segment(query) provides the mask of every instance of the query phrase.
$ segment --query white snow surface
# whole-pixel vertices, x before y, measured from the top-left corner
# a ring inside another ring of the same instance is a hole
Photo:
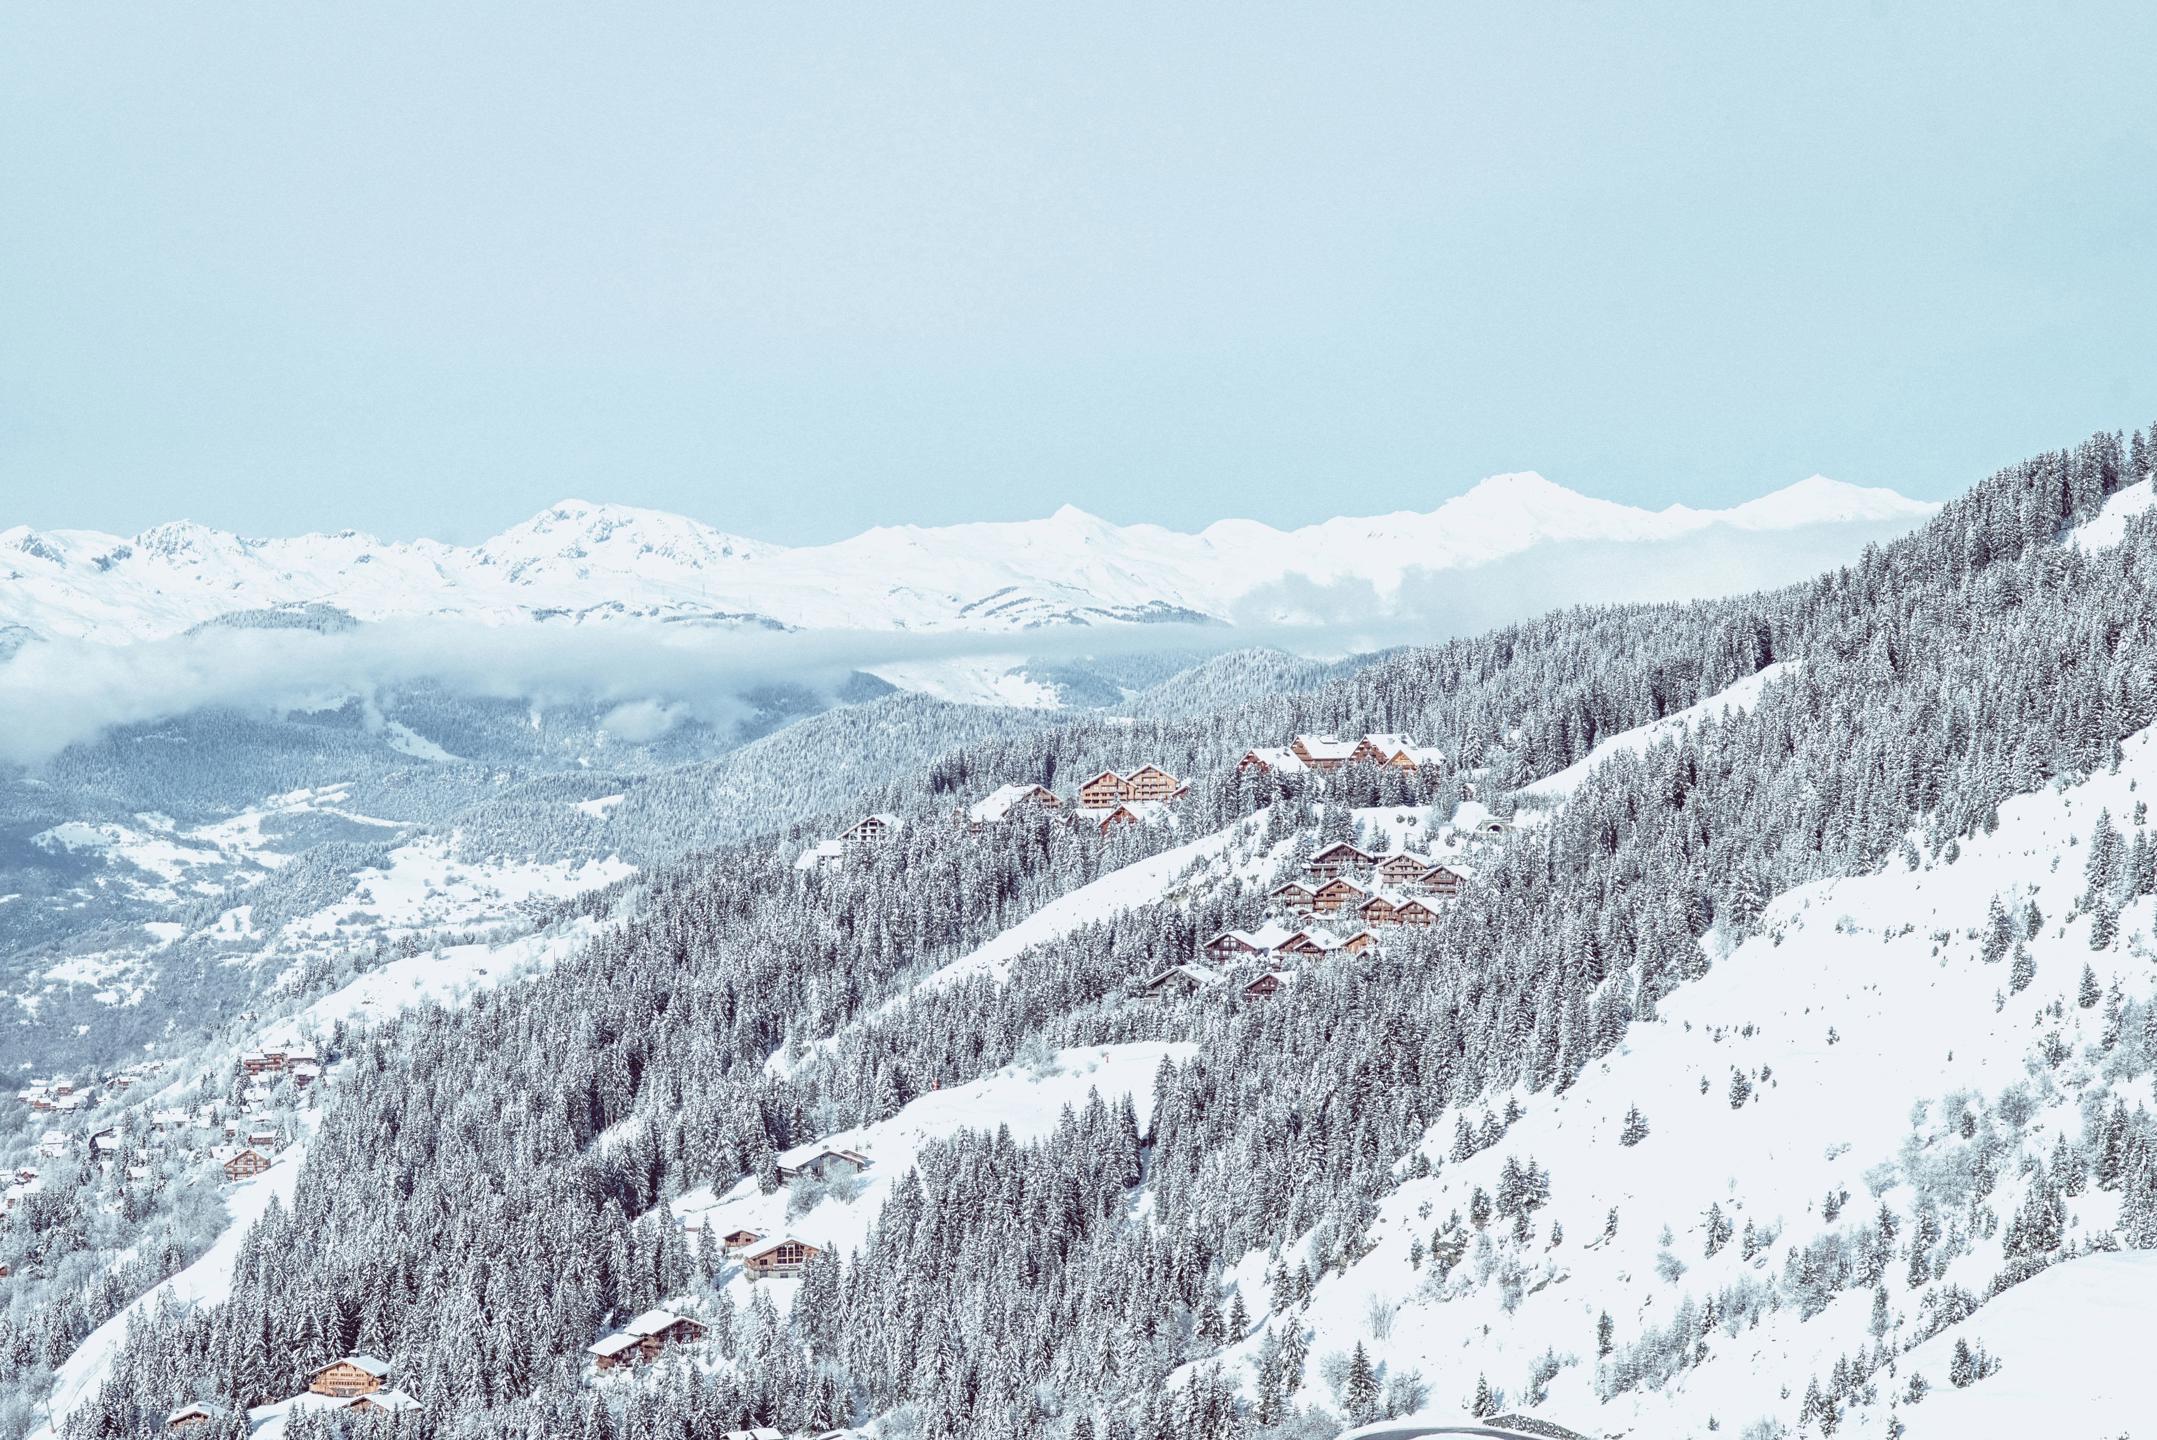
[[[885,1121],[835,1132],[808,1149],[855,1150],[872,1160],[851,1197],[834,1194],[805,1214],[788,1218],[790,1191],[785,1187],[770,1195],[761,1194],[753,1178],[743,1179],[720,1197],[704,1186],[673,1201],[673,1213],[699,1224],[716,1226],[719,1233],[745,1227],[769,1238],[790,1233],[813,1244],[854,1252],[863,1244],[894,1184],[912,1168],[925,1145],[965,1129],[991,1131],[1007,1126],[1015,1142],[1027,1143],[1052,1133],[1065,1107],[1082,1108],[1093,1091],[1111,1105],[1130,1095],[1142,1132],[1151,1120],[1153,1075],[1165,1055],[1183,1063],[1194,1049],[1187,1043],[1145,1042],[1058,1050],[1052,1065],[1038,1071],[1023,1064],[1011,1065],[972,1082],[918,1096]]]
[[[1709,533],[1775,531],[1850,522],[1916,525],[1937,506],[1816,476],[1730,510],[1642,509],[1591,498],[1527,473],[1491,477],[1429,511],[1337,519],[1287,532],[1250,520],[1223,520],[1194,535],[1145,524],[1118,526],[1067,505],[1042,521],[881,528],[828,545],[789,548],[741,538],[678,515],[568,499],[478,546],[387,542],[351,530],[284,539],[243,537],[181,520],[127,538],[83,530],[0,529],[0,624],[21,624],[36,636],[122,642],[162,638],[232,613],[326,604],[358,620],[435,617],[498,623],[536,619],[673,618],[728,623],[756,617],[809,628],[1019,631],[1055,621],[1087,623],[1189,612],[1219,620],[1267,615],[1238,616],[1242,600],[1290,576],[1395,590],[1407,572],[1479,565],[1555,541],[1669,541]],[[999,669],[946,683],[1009,688]]]
[[[274,1200],[289,1207],[306,1147],[302,1141],[285,1149],[262,1175],[226,1187],[227,1223],[215,1241],[194,1262],[135,1300],[94,1330],[58,1370],[45,1425],[32,1433],[31,1440],[51,1440],[68,1415],[93,1396],[125,1339],[130,1316],[154,1308],[162,1295],[184,1304],[215,1305],[228,1298],[236,1263],[246,1232]]]
[[[2129,522],[2157,504],[2157,481],[2146,479],[2125,487],[2109,496],[2098,514],[2075,528],[2069,537],[2070,543],[2083,550],[2108,549],[2124,540]]]
[[[1804,885],[1774,899],[1757,934],[1674,994],[1563,1094],[1518,1094],[1525,1113],[1494,1148],[1451,1162],[1455,1114],[1441,1115],[1421,1147],[1441,1168],[1403,1183],[1382,1201],[1369,1254],[1320,1282],[1301,1321],[1316,1330],[1306,1384],[1324,1398],[1319,1358],[1361,1342],[1390,1371],[1420,1370],[1436,1411],[1462,1420],[1480,1374],[1522,1408],[1587,1434],[1737,1434],[1763,1418],[1791,1428],[1806,1384],[1869,1341],[1870,1288],[1846,1289],[1809,1321],[1787,1300],[1750,1328],[1708,1335],[1706,1361],[1603,1402],[1594,1390],[1596,1316],[1607,1309],[1621,1347],[1740,1279],[1779,1280],[1793,1247],[1868,1223],[1884,1200],[1910,1235],[1916,1195],[1910,1166],[1937,1166],[1967,1143],[1953,1123],[1965,1108],[2019,1083],[2035,1096],[2035,1114],[2008,1137],[2025,1151],[2048,1154],[2056,1135],[2081,1133],[2084,1105],[2111,1105],[2111,1084],[2087,1057],[2106,1012],[2075,1003],[2082,966],[2137,1001],[2152,996],[2152,900],[2131,902],[2112,946],[2092,951],[2089,916],[2066,920],[2085,884],[2081,857],[2101,809],[2131,836],[2133,804],[2157,787],[2157,744],[2148,730],[2128,740],[2118,772],[2006,801],[1997,831],[1961,841],[1957,859]],[[2028,1281],[1902,1359],[1900,1378],[1879,1377],[1879,1403],[1845,1409],[1840,1436],[1882,1436],[1912,1363],[1934,1383],[1926,1403],[1896,1410],[1912,1435],[2119,1434],[2154,1413],[2157,1378],[2114,1353],[2157,1320],[2157,1258],[2096,1256]],[[1488,1234],[1521,1266],[1521,1294],[1511,1311],[1472,1250],[1444,1289],[1433,1291],[1408,1254],[1480,1187],[1494,1193],[1506,1157],[1533,1159],[1551,1174],[1551,1197],[1523,1251],[1496,1220]],[[2014,910],[2034,899],[2048,919],[2030,947],[2037,978],[2022,994],[2008,994],[2008,963],[1983,961],[1979,933],[1994,895]],[[2003,1262],[1998,1236],[1980,1239],[1921,1293],[1907,1289],[1899,1262],[1888,1274],[1894,1337],[1911,1337],[1922,1296],[1952,1284],[1983,1297]],[[1950,1396],[1943,1361],[1956,1333],[1973,1336],[2006,1362],[2002,1372]],[[1707,1257],[1703,1216],[1716,1202],[1737,1231],[1749,1221],[1780,1236],[1751,1262],[1736,1241]],[[2086,1245],[2110,1231],[2119,1199],[2092,1187],[2070,1202],[2069,1239]],[[2021,1203],[2026,1183],[2009,1150],[1989,1205],[2005,1221]],[[1243,1259],[1231,1274],[1257,1316],[1266,1313],[1265,1254]],[[1565,1358],[1542,1405],[1523,1404],[1530,1365],[1548,1349]],[[1651,1132],[1637,1147],[1617,1143],[1628,1107],[1643,1111]],[[1247,1375],[1262,1329],[1225,1357],[1230,1375]],[[2048,1067],[2038,1051],[2048,1032],[2064,1036],[2070,1058]],[[1756,1080],[1750,1100],[1733,1109],[1728,1087],[1734,1068]],[[1836,1222],[1824,1219],[1820,1198],[1835,1189],[1851,1197]],[[2146,1082],[2117,1087],[2130,1109],[2148,1100]],[[1665,1250],[1684,1266],[1675,1282],[1656,1270]],[[1620,1213],[1616,1236],[1600,1240],[1611,1208]],[[1564,1226],[1564,1244],[1547,1245],[1553,1220]]]
[[[1641,754],[1660,741],[1681,735],[1708,718],[1750,712],[1768,685],[1794,669],[1796,662],[1779,661],[1771,664],[1705,700],[1648,723],[1604,738],[1583,758],[1572,765],[1521,788],[1520,794],[1558,800],[1570,797],[1589,774],[1614,755],[1621,752]]]

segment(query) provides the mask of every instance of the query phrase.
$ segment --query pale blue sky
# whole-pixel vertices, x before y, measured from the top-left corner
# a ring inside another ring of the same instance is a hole
[[[179,514],[257,534],[344,527],[472,540],[567,494],[663,507],[776,541],[826,540],[878,522],[1030,517],[1068,500],[1112,518],[1194,526],[1231,513],[1282,523],[1436,502],[1489,472],[1532,467],[1576,488],[1642,503],[1727,503],[1817,472],[1937,497],[2030,450],[2157,415],[2157,6],[2120,4],[1708,4],[1016,5],[11,6],[0,36],[0,521],[132,530]]]

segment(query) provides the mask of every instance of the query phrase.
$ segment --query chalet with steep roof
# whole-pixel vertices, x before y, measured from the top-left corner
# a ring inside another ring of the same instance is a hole
[[[310,1378],[309,1389],[312,1393],[341,1399],[376,1392],[382,1389],[390,1369],[389,1361],[367,1354],[350,1355],[319,1368]]]
[[[843,845],[864,845],[885,843],[897,837],[903,827],[903,822],[897,815],[881,812],[863,817],[840,834],[839,839]]]
[[[1297,881],[1288,881],[1268,892],[1267,899],[1271,902],[1297,912],[1308,912],[1312,907],[1314,900],[1314,891],[1312,887]]]
[[[1188,787],[1180,780],[1157,765],[1148,763],[1124,778],[1126,792],[1125,799],[1135,801],[1169,802],[1183,795]]]
[[[1271,922],[1254,930],[1226,930],[1207,940],[1202,948],[1208,959],[1221,965],[1248,958],[1269,956],[1280,943],[1294,933],[1279,924]]]
[[[819,1143],[793,1148],[777,1157],[776,1167],[782,1181],[790,1182],[803,1178],[818,1180],[851,1179],[866,1170],[872,1164],[868,1156],[851,1150],[827,1148]]]
[[[1237,771],[1265,774],[1306,774],[1310,767],[1292,749],[1285,747],[1252,747],[1237,761]]]
[[[1032,810],[1053,813],[1061,808],[1061,801],[1053,792],[1038,784],[1006,784],[998,787],[985,797],[968,808],[966,821],[975,829],[1004,822],[1015,812]]]
[[[1199,966],[1185,964],[1171,967],[1147,980],[1141,989],[1141,997],[1150,999],[1187,997],[1225,984],[1224,978],[1216,971]]]
[[[602,1371],[656,1359],[669,1345],[697,1343],[706,1337],[706,1327],[700,1322],[667,1310],[650,1310],[641,1314],[627,1324],[587,1348],[596,1368]]]
[[[1078,793],[1078,804],[1082,809],[1095,810],[1113,809],[1124,801],[1134,798],[1124,777],[1113,770],[1104,770],[1081,782]]]
[[[1292,741],[1290,750],[1303,765],[1309,769],[1323,772],[1340,768],[1351,760],[1357,748],[1357,742],[1351,741],[1344,742],[1331,735],[1298,734]]]
[[[823,1253],[821,1248],[790,1236],[756,1244],[748,1249],[744,1257],[746,1271],[754,1278],[784,1278],[799,1275],[815,1257]]]
[[[1330,915],[1357,908],[1374,893],[1365,887],[1345,878],[1335,878],[1318,887],[1313,895],[1312,912],[1319,915]]]
[[[1329,879],[1348,874],[1363,874],[1371,868],[1374,857],[1350,842],[1340,841],[1323,846],[1313,857],[1307,869],[1314,878]]]
[[[186,1430],[222,1419],[231,1413],[225,1406],[210,1402],[199,1402],[180,1407],[169,1413],[164,1427],[168,1432]]]

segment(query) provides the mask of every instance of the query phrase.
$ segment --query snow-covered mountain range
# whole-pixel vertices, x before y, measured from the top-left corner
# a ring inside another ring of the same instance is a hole
[[[335,622],[432,617],[502,624],[529,621],[633,619],[821,629],[1016,632],[1052,625],[1161,621],[1293,624],[1309,617],[1284,582],[1366,586],[1381,599],[1398,591],[1411,572],[1472,569],[1566,543],[1645,545],[1844,527],[1876,539],[1916,525],[1938,507],[1888,491],[1814,477],[1728,510],[1642,509],[1587,496],[1528,473],[1492,477],[1430,511],[1335,519],[1288,532],[1251,520],[1223,520],[1194,535],[1147,524],[1118,526],[1067,505],[1042,521],[877,528],[834,544],[790,548],[742,538],[674,514],[569,499],[474,547],[426,540],[391,544],[354,531],[280,539],[248,538],[185,521],[160,525],[131,538],[81,530],[0,529],[0,637],[128,642],[159,639],[233,615]]]

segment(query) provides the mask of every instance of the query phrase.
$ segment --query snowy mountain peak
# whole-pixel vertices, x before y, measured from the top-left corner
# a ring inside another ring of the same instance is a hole
[[[1274,601],[1247,607],[1246,597],[1291,578],[1395,592],[1410,573],[1487,566],[1546,544],[1663,542],[1736,530],[1771,532],[1833,522],[1866,526],[1871,540],[1920,523],[1936,506],[1815,477],[1731,510],[1645,509],[1583,494],[1528,471],[1491,476],[1430,511],[1338,518],[1287,532],[1254,520],[1222,520],[1195,536],[1150,524],[1119,525],[1067,503],[1040,520],[878,528],[832,544],[790,548],[741,537],[679,514],[568,497],[472,548],[426,540],[391,544],[357,532],[250,540],[186,520],[153,527],[130,541],[88,531],[5,531],[0,548],[25,583],[0,584],[0,621],[36,636],[131,641],[168,637],[225,614],[321,603],[362,621],[407,616],[478,619],[488,624],[629,617],[746,620],[817,629],[1027,631],[1046,625],[1176,617],[1229,621],[1244,613],[1298,623]]]

